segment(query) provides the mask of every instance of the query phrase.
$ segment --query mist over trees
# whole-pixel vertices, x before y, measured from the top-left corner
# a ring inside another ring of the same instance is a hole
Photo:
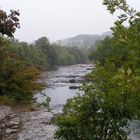
[[[110,31],[106,32],[105,32],[100,35],[96,34],[98,35],[94,34],[92,35],[88,34],[90,35],[86,34],[82,34],[69,38],[61,40],[56,41],[56,43],[62,45],[60,46],[72,47],[74,46],[84,48],[88,48],[95,45],[96,43],[96,41],[101,40],[103,40],[106,36],[110,36],[110,37],[112,36],[112,32]]]

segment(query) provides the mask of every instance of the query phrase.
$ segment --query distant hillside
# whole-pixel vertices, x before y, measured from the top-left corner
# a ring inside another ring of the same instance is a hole
[[[57,41],[56,43],[61,45],[63,46],[67,46],[72,47],[70,46],[84,47],[88,47],[92,46],[97,42],[95,41],[102,40],[106,37],[104,36],[112,36],[112,35],[111,31],[108,32],[104,32],[103,34],[99,35],[92,35],[86,34],[78,35],[74,37],[69,38],[62,40]]]

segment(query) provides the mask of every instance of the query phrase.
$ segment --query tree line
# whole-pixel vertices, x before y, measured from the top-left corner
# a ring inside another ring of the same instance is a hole
[[[28,88],[32,88],[31,89],[33,93],[36,89],[32,89],[33,85],[28,84],[29,80],[34,81],[32,84],[38,84],[35,82],[38,78],[36,76],[42,71],[47,70],[61,66],[70,65],[80,63],[86,63],[87,61],[87,57],[84,53],[85,51],[80,48],[74,47],[69,47],[71,48],[59,46],[56,44],[51,44],[46,37],[43,37],[37,40],[33,43],[29,44],[25,42],[20,42],[14,39],[6,38],[4,36],[0,36],[1,57],[1,63],[0,84],[0,89],[2,97],[4,97],[3,95],[13,96],[16,101],[24,100],[24,96],[28,103],[29,99],[26,99],[27,90],[27,87],[24,87],[24,83],[25,85],[23,78],[28,83],[25,83],[29,86]],[[30,89],[28,89],[29,91],[31,93]],[[24,93],[22,94],[25,90],[25,95]],[[14,78],[14,80],[12,79],[10,78]],[[0,99],[3,100],[3,98]],[[18,75],[15,74],[17,73]]]
[[[51,44],[47,38],[45,37],[41,37],[33,43],[31,44],[26,43],[28,42],[19,42],[16,40],[9,39],[9,46],[7,47],[7,51],[9,51],[9,53],[13,53],[17,55],[19,58],[20,59],[24,61],[30,65],[35,65],[41,70],[47,70],[55,66],[62,66],[75,64],[80,63],[86,63],[87,61],[87,55],[85,55],[86,50],[76,47],[67,47],[58,45],[54,43]]]

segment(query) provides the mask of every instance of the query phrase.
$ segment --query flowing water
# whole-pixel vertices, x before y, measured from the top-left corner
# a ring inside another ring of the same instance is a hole
[[[48,86],[49,87],[45,89],[43,93],[37,93],[35,97],[38,103],[44,102],[48,95],[51,99],[50,105],[51,109],[51,112],[49,112],[45,109],[40,109],[36,111],[30,112],[23,112],[20,114],[20,118],[22,122],[22,128],[19,134],[18,135],[18,140],[55,140],[53,136],[57,127],[51,123],[53,116],[61,111],[62,113],[62,109],[67,100],[68,99],[73,97],[76,96],[76,93],[79,92],[79,87],[82,83],[84,80],[84,76],[89,72],[90,72],[93,67],[92,65],[86,64],[77,64],[79,65],[74,65],[70,66],[60,67],[56,70],[52,71],[48,71],[44,73],[43,72],[44,82],[46,82]]]
[[[21,132],[19,134],[19,139],[17,140],[26,140],[24,139],[33,140],[55,140],[53,137],[54,133],[57,128],[52,123],[51,125],[51,120],[56,113],[58,113],[62,112],[62,109],[64,105],[68,99],[73,97],[77,95],[75,94],[82,91],[79,91],[79,86],[83,83],[85,74],[86,74],[91,71],[94,67],[93,65],[87,64],[80,64],[76,65],[60,67],[56,70],[50,71],[43,73],[44,81],[47,83],[48,87],[42,92],[44,93],[37,93],[35,97],[38,103],[41,103],[45,101],[48,95],[51,99],[50,105],[51,111],[51,112],[46,111],[48,110],[40,110],[33,112],[24,112],[21,114],[21,118],[23,125]],[[131,121],[130,124],[131,132],[129,136],[129,140],[140,140],[140,122],[138,121]]]
[[[52,111],[58,111],[62,110],[64,104],[66,103],[67,99],[71,98],[75,96],[77,92],[80,92],[79,89],[84,80],[85,75],[89,72],[90,72],[93,67],[93,65],[89,64],[80,64],[76,65],[60,67],[57,70],[46,72],[43,74],[44,80],[47,84],[48,86],[43,93],[39,93],[35,96],[37,100],[37,102],[41,103],[42,102],[46,100],[45,96],[49,96],[51,99],[50,106]]]

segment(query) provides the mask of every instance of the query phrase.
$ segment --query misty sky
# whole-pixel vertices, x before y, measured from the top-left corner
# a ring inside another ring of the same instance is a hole
[[[21,28],[17,30],[16,34],[15,32],[15,37],[19,39],[20,41],[24,41],[31,42],[43,36],[49,37],[48,38],[52,41],[53,41],[70,37],[80,34],[100,34],[104,32],[109,30],[116,18],[116,16],[114,16],[110,15],[105,6],[102,5],[102,0],[0,0],[0,7],[4,10],[8,11],[11,9],[20,10],[20,20]],[[130,5],[135,8],[140,11],[140,0],[129,0]]]

